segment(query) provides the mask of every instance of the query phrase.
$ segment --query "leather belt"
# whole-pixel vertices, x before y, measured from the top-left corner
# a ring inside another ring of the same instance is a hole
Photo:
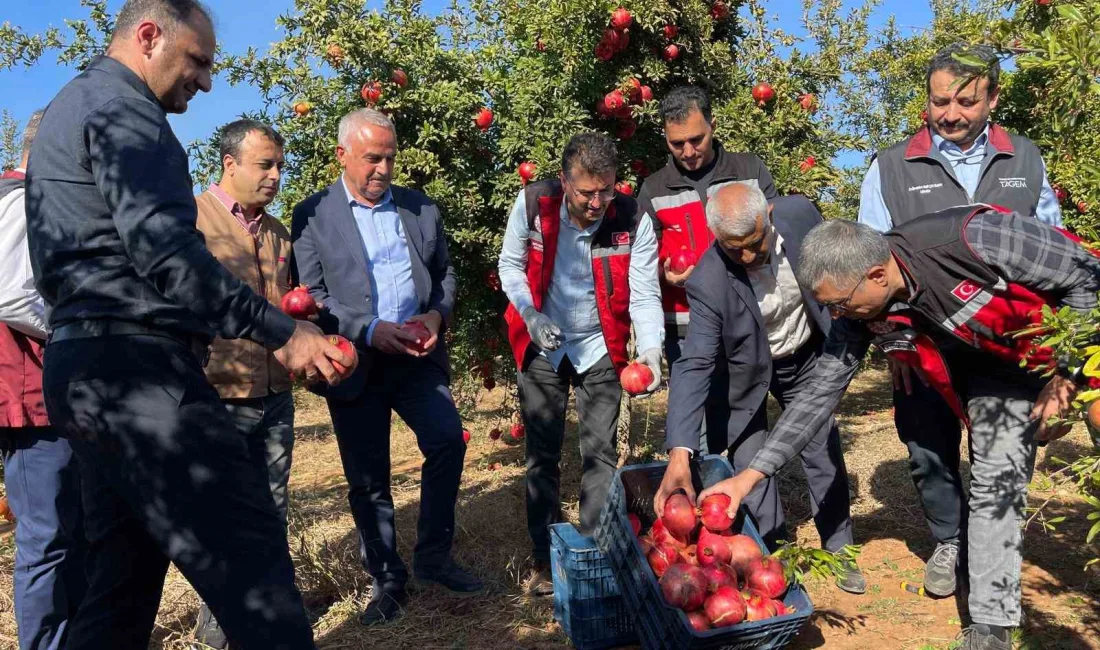
[[[209,344],[199,337],[183,335],[166,330],[129,322],[97,319],[64,324],[51,332],[47,343],[52,343],[70,340],[115,336],[132,336],[136,335],[161,337],[174,341],[188,349],[204,368],[209,360]]]

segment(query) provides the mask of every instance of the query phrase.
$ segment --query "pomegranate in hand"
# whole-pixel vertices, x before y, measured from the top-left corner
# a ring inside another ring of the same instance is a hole
[[[281,300],[280,305],[281,310],[295,319],[301,320],[305,320],[319,312],[317,303],[309,293],[305,286],[298,286],[286,293]]]
[[[620,377],[621,386],[629,395],[637,395],[645,392],[654,379],[653,373],[647,365],[635,361],[630,363],[623,371]]]
[[[689,539],[697,524],[695,509],[689,499],[682,493],[677,493],[668,498],[665,503],[662,516],[665,525],[670,533],[678,539],[685,541]]]
[[[696,254],[685,246],[670,257],[670,270],[677,275],[682,274],[691,267],[696,264]]]
[[[351,365],[346,367],[334,360],[330,360],[333,366],[344,380],[351,375],[357,365],[358,359],[357,353],[353,345],[344,337],[337,335],[331,335],[328,341],[346,355],[350,356],[353,360]]]
[[[431,337],[431,333],[424,323],[418,320],[410,320],[403,325],[402,329],[416,337],[416,342],[412,347],[419,352],[423,353],[427,351],[427,344]]]

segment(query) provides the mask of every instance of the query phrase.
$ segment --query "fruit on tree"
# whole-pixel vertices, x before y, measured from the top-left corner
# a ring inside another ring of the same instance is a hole
[[[405,88],[408,83],[408,77],[404,70],[400,68],[395,68],[391,74],[391,79],[394,84],[401,88]]]
[[[633,18],[630,12],[621,6],[612,12],[610,23],[613,28],[617,30],[624,30],[629,28],[632,24]]]
[[[630,196],[632,196],[634,192],[633,186],[630,182],[626,181],[621,181],[616,184],[615,188],[617,192]]]
[[[603,103],[606,110],[611,114],[626,105],[626,102],[621,90],[616,89],[606,94],[604,97]]]
[[[300,116],[304,116],[308,114],[312,109],[312,105],[308,102],[304,101],[300,101],[293,105],[293,111],[296,115]]]
[[[772,86],[766,82],[758,82],[752,89],[751,93],[754,100],[758,105],[762,106],[774,100],[775,96],[775,92]]]
[[[339,45],[334,43],[328,45],[326,49],[326,53],[329,59],[334,63],[340,63],[344,57],[344,49]]]
[[[816,96],[811,93],[806,93],[799,96],[798,102],[802,109],[808,112],[812,112],[815,111],[817,106],[816,101]]]
[[[491,269],[486,272],[485,281],[487,286],[494,291],[499,291],[502,285],[499,278],[499,272],[495,269]],[[489,339],[488,341],[495,345],[495,339]]]
[[[685,611],[692,611],[702,607],[706,599],[706,580],[700,568],[683,564],[672,564],[660,579],[660,587],[665,600],[671,605]]]
[[[670,62],[676,60],[680,55],[680,47],[674,43],[668,45],[662,50],[661,55],[664,60]]]
[[[502,431],[499,427],[495,427],[490,431],[489,435],[490,439],[495,441],[500,439],[502,435]]]
[[[536,164],[530,161],[525,161],[518,166],[517,173],[525,184],[534,178],[537,170]]]
[[[483,380],[483,387],[487,390],[492,391],[496,386],[495,380],[491,375]]]
[[[472,436],[471,432],[467,429],[463,429],[463,433],[462,431],[464,443],[468,445],[470,441]]]
[[[1100,400],[1095,400],[1090,402],[1087,409],[1087,418],[1090,425],[1095,429],[1100,429]]]
[[[1060,185],[1055,184],[1052,188],[1058,202],[1063,203],[1068,200],[1069,196],[1068,192],[1065,188]]]
[[[287,292],[282,298],[280,302],[280,307],[282,311],[295,319],[302,320],[306,320],[311,316],[317,314],[319,310],[317,303],[309,293],[305,286],[298,286]]]
[[[620,120],[616,132],[617,137],[622,140],[628,140],[632,138],[636,132],[637,128],[637,123],[630,119]]]
[[[808,156],[800,163],[799,168],[802,173],[806,173],[816,165],[816,159],[812,156]]]
[[[1087,201],[1081,200],[1076,203],[1076,208],[1079,213],[1083,214],[1088,212],[1089,207]]]
[[[646,392],[649,385],[653,383],[654,376],[651,370],[647,365],[635,361],[628,364],[621,373],[620,378],[620,382],[624,391],[631,395],[637,395]]]
[[[651,88],[647,85],[643,85],[640,89],[640,95],[642,103],[648,102],[653,100],[653,93]]]
[[[382,87],[379,81],[372,81],[364,84],[361,90],[361,96],[365,102],[371,105],[376,105],[382,96]]]
[[[513,440],[521,440],[525,438],[525,426],[521,423],[516,423],[511,427],[510,434]]]
[[[679,32],[679,28],[673,24],[666,24],[662,29],[663,36],[670,41],[674,40],[677,36]]]
[[[729,18],[730,10],[727,4],[722,0],[716,0],[710,10],[710,15],[714,20],[719,21]]]
[[[730,497],[724,494],[712,494],[703,500],[700,506],[700,516],[703,524],[706,528],[715,533],[728,531],[734,520],[729,516],[728,511],[731,503]]]
[[[694,506],[684,493],[678,493],[673,495],[666,500],[662,514],[662,519],[669,532],[679,540],[688,540],[697,523]]]
[[[486,107],[482,107],[474,118],[474,122],[477,128],[483,132],[488,130],[493,121],[494,117],[493,111]]]

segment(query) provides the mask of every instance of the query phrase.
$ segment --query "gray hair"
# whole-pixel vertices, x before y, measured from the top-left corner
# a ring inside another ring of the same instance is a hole
[[[815,291],[826,278],[838,285],[847,285],[857,282],[872,267],[887,262],[891,254],[885,238],[882,234],[866,225],[851,221],[837,219],[824,222],[811,229],[802,242],[797,279],[804,288]]]
[[[722,188],[707,202],[706,213],[707,225],[718,239],[745,237],[755,231],[758,217],[762,217],[766,220],[768,212],[768,204],[765,196],[758,186],[745,184],[745,190],[740,196],[741,200],[735,201],[722,197]]]
[[[45,112],[44,108],[33,112],[29,118],[26,126],[23,132],[22,141],[22,152],[24,156],[28,155],[31,149],[32,144],[38,132],[40,124]]]
[[[346,148],[349,144],[351,136],[363,126],[368,124],[387,128],[396,135],[396,130],[393,121],[385,114],[373,108],[360,108],[349,113],[341,118],[338,128],[338,144]]]

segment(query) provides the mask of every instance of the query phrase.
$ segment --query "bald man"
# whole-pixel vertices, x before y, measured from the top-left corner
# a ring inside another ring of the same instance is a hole
[[[728,363],[728,399],[731,413],[727,423],[728,455],[736,471],[746,467],[767,439],[766,399],[769,390],[784,409],[810,380],[832,321],[827,310],[799,287],[795,275],[802,238],[824,219],[804,196],[779,197],[769,202],[758,187],[733,183],[717,191],[706,207],[707,222],[716,239],[702,256],[686,285],[690,306],[689,324],[682,355],[672,366],[666,440],[671,460],[654,504],[659,514],[667,497],[681,489],[694,501],[696,495],[691,482],[691,461],[698,453],[699,432],[716,363]],[[801,454],[809,485],[813,516],[825,550],[836,553],[853,542],[848,483],[836,423],[831,417]],[[745,500],[769,548],[775,550],[778,540],[789,539],[776,479],[761,481]],[[855,563],[847,563],[836,584],[849,593],[864,593],[867,583]]]

